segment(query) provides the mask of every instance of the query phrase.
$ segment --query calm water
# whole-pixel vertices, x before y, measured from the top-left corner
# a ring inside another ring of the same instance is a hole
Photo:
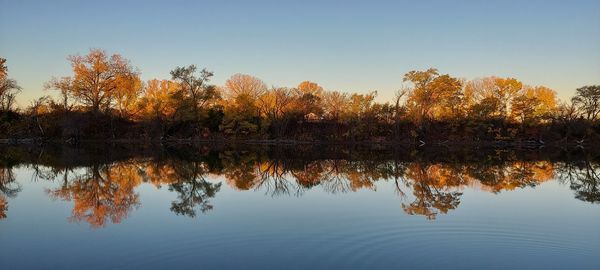
[[[526,155],[508,152],[492,152],[469,158],[464,155],[372,152],[362,153],[311,150],[306,152],[289,147],[273,151],[228,149],[180,152],[162,151],[158,154],[131,154],[116,150],[91,154],[81,150],[4,150],[0,163],[0,269],[172,269],[176,268],[229,269],[440,269],[600,269],[600,164],[584,152],[557,156],[535,153]]]

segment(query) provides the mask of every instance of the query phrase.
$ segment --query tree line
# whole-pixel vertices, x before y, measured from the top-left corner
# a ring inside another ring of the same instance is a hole
[[[364,94],[322,89],[316,82],[305,81],[294,87],[269,86],[259,78],[244,74],[234,74],[221,86],[211,84],[213,72],[192,65],[174,68],[170,73],[170,79],[153,79],[143,82],[140,71],[119,53],[111,55],[100,49],[92,49],[88,54],[68,56],[73,72],[68,76],[51,78],[43,88],[56,94],[37,98],[27,108],[16,109],[15,97],[21,90],[16,81],[8,78],[5,58],[0,60],[0,105],[2,124],[1,135],[6,138],[35,138],[69,140],[102,139],[140,139],[157,140],[186,139],[203,140],[226,139],[273,139],[341,141],[372,141],[422,143],[433,141],[500,141],[533,140],[538,143],[549,141],[569,141],[577,143],[598,139],[600,111],[600,85],[585,86],[577,89],[574,97],[566,102],[558,99],[554,90],[544,86],[529,86],[515,78],[489,77],[467,80],[442,73],[434,68],[406,72],[402,80],[407,84],[396,92],[392,101],[376,102],[377,91]]]

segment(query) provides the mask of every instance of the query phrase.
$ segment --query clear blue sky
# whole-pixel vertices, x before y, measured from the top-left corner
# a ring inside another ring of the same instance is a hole
[[[10,75],[25,89],[18,102],[26,106],[32,98],[46,94],[42,89],[44,82],[52,77],[70,75],[69,65],[65,58],[70,54],[85,54],[91,48],[100,48],[123,55],[142,71],[143,79],[168,78],[170,70],[176,66],[194,64],[215,71],[214,84],[221,84],[234,73],[246,73],[262,78],[268,85],[293,86],[304,80],[316,81],[327,89],[358,92],[378,90],[381,101],[390,98],[401,85],[403,74],[410,70],[437,67],[441,72],[468,79],[492,75],[517,77],[529,85],[545,85],[558,91],[561,98],[570,97],[578,86],[600,83],[600,0],[550,1],[520,0],[484,1],[228,1],[48,1],[0,0],[0,56],[7,58]]]

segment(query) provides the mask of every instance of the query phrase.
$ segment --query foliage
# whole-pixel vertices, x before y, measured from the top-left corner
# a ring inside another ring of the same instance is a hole
[[[209,84],[214,74],[206,69],[199,70],[195,65],[177,67],[171,71],[169,80],[151,79],[144,83],[135,67],[119,54],[108,55],[104,50],[92,49],[86,56],[75,55],[68,58],[72,68],[71,76],[53,77],[44,88],[57,90],[57,100],[51,97],[38,98],[25,110],[14,112],[14,97],[21,90],[14,80],[8,79],[4,58],[0,61],[0,108],[2,120],[0,134],[4,138],[36,138],[70,140],[75,139],[127,139],[170,140],[186,139],[217,140],[232,138],[239,139],[274,139],[344,141],[368,141],[422,144],[428,141],[499,142],[519,142],[534,138],[558,141],[562,139],[593,140],[600,138],[598,123],[600,112],[600,86],[587,86],[579,88],[570,103],[558,102],[555,90],[542,86],[529,86],[514,78],[490,77],[467,80],[440,73],[436,68],[408,71],[402,79],[409,84],[397,92],[392,102],[377,102],[377,92],[350,93],[327,90],[315,82],[303,81],[294,88],[280,87],[268,87],[261,79],[245,74],[234,74],[221,87]]]

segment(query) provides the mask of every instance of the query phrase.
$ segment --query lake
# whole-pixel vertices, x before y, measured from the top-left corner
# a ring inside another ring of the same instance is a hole
[[[0,147],[0,269],[173,269],[177,268],[232,269],[600,269],[600,157],[581,149],[406,149],[399,147],[361,147],[316,145],[284,146],[110,146],[87,147],[59,146]]]

